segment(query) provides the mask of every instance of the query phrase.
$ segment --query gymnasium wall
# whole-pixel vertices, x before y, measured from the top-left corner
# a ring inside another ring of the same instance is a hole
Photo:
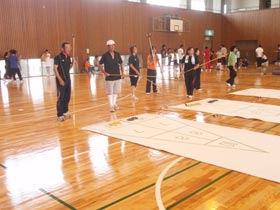
[[[280,8],[274,9],[270,9],[257,11],[243,12],[235,13],[224,15],[223,22],[223,36],[222,41],[228,46],[234,44],[236,40],[257,40],[259,44],[263,46],[265,52],[270,60],[276,60],[276,53],[273,51],[277,50],[277,46],[280,42],[280,32],[279,28],[280,22]]]
[[[152,42],[159,50],[163,42],[172,48],[178,47],[183,42],[186,46],[203,47],[203,42],[205,29],[211,29],[215,31],[214,44],[215,48],[221,43],[221,35],[222,16],[219,14],[214,14],[206,12],[193,11],[182,9],[154,6],[146,4],[138,4],[116,0],[1,0],[0,15],[0,56],[7,50],[13,48],[17,49],[23,58],[40,57],[44,49],[49,49],[53,55],[57,54],[60,49],[60,43],[64,40],[72,41],[72,34],[76,34],[76,53],[79,57],[80,63],[86,58],[86,48],[89,48],[91,55],[101,54],[106,51],[105,43],[107,39],[114,39],[117,44],[116,50],[124,54],[128,54],[128,49],[131,44],[135,44],[139,47],[139,52],[146,55],[148,51],[148,42],[145,35],[152,31],[152,17],[168,14],[177,15],[190,21],[190,32],[184,33],[180,35],[176,33],[158,32],[152,32]]]

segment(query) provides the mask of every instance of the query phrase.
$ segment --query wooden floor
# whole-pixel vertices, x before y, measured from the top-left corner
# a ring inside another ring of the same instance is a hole
[[[40,77],[25,79],[23,84],[1,82],[1,90],[0,105],[1,109],[0,134],[0,210],[16,209],[25,210],[88,209],[158,210],[155,195],[155,184],[161,172],[173,161],[179,158],[175,155],[105,136],[81,130],[82,127],[96,123],[143,113],[169,113],[185,119],[196,120],[196,112],[181,110],[174,111],[166,109],[167,105],[180,104],[187,101],[185,88],[183,79],[174,79],[173,69],[166,68],[158,71],[160,92],[157,94],[145,95],[145,77],[140,81],[137,93],[140,101],[132,102],[130,94],[130,84],[127,77],[123,82],[122,91],[119,102],[120,110],[114,114],[109,112],[104,86],[104,80],[102,75],[72,75],[73,88],[70,108],[73,118],[61,123],[56,121],[56,90],[54,77]],[[280,184],[200,162],[185,157],[177,163],[169,170],[161,186],[162,200],[166,209],[191,210],[280,210]],[[205,98],[214,97],[267,104],[280,105],[280,99],[261,98],[246,96],[228,95],[232,90],[227,87],[224,82],[228,76],[228,71],[216,71],[203,72],[201,77],[203,91],[194,93],[194,101]],[[225,116],[214,116],[203,112],[204,122],[259,132],[280,135],[280,125],[275,123]],[[280,76],[272,76],[270,71],[276,67],[270,66],[266,75],[253,67],[246,70],[239,70],[235,91],[254,87],[263,88],[280,89]],[[280,171],[280,163],[275,169]]]

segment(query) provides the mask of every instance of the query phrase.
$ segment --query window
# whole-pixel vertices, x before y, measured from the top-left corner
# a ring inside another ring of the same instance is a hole
[[[147,0],[147,3],[150,4],[164,6],[175,7],[179,8],[184,6],[186,6],[182,4],[182,0],[174,0],[170,1],[154,0]]]
[[[191,9],[194,10],[205,11],[205,0],[191,0]]]

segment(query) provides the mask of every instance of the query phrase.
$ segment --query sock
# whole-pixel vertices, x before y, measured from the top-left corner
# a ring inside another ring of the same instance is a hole
[[[118,94],[117,96],[117,94],[113,94],[112,96],[113,100],[112,98],[113,107],[114,106],[118,105],[116,103]]]
[[[114,105],[113,100],[113,95],[108,95],[108,102],[111,109]]]

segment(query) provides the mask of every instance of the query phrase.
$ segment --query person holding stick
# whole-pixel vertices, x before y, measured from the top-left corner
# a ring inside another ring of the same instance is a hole
[[[71,87],[70,70],[76,61],[70,56],[71,48],[71,44],[66,41],[62,43],[61,48],[61,53],[57,55],[54,59],[54,72],[56,77],[57,93],[57,120],[61,122],[70,117],[68,113],[68,106],[70,101],[71,95]]]
[[[139,59],[137,55],[137,47],[134,45],[130,47],[130,52],[131,54],[129,58],[129,71],[131,86],[132,96],[132,100],[138,100],[138,99],[135,94],[136,89],[138,80],[140,74]]]
[[[194,49],[193,47],[189,47],[187,50],[186,54],[183,58],[182,61],[184,65],[184,72],[185,82],[187,93],[188,98],[192,99],[193,98],[194,82],[195,82],[196,70],[200,67],[199,64],[198,57],[194,55]]]
[[[228,67],[230,71],[230,77],[226,82],[229,87],[235,87],[234,82],[235,77],[237,76],[236,61],[236,54],[237,48],[234,46],[233,45],[230,49],[230,53],[228,59]]]
[[[110,108],[110,112],[114,112],[117,110],[119,110],[119,106],[117,104],[117,97],[121,90],[121,81],[124,77],[124,68],[122,59],[119,53],[115,51],[115,41],[111,40],[108,40],[106,44],[108,49],[108,51],[102,55],[102,57],[100,61],[99,62],[99,68],[101,72],[105,75],[106,87],[106,91],[108,99],[109,106]],[[104,63],[104,68],[103,66]]]
[[[156,53],[156,49],[153,45],[150,50],[150,53],[147,58],[147,75],[146,90],[146,94],[150,94],[151,88],[151,84],[153,87],[153,92],[156,93],[157,93],[156,79],[157,73],[156,69],[157,67],[157,63],[159,67],[160,66],[158,57],[157,57]]]

